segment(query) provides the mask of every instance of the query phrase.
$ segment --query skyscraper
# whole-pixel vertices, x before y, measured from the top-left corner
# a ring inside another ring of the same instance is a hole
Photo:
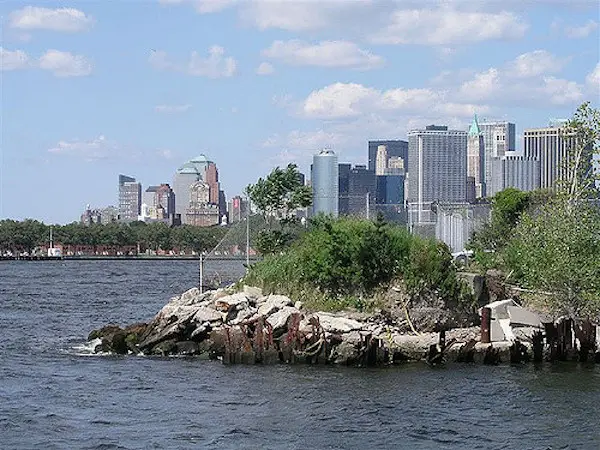
[[[499,185],[492,187],[493,191],[498,192],[504,189],[511,187],[524,191],[531,191],[540,188],[540,161],[536,158],[519,155],[506,154],[504,157],[497,159],[493,162],[496,166],[493,171],[499,175],[493,179],[499,181]]]
[[[342,216],[349,214],[349,188],[350,178],[351,164],[345,163],[340,163],[338,166],[338,214]]]
[[[367,218],[373,217],[373,212],[375,208],[377,188],[377,184],[375,172],[367,169],[366,165],[357,165],[350,170],[349,176],[348,199],[348,214],[356,217]]]
[[[467,151],[467,175],[473,178],[474,182],[474,192],[470,192],[468,196],[472,198],[480,198],[485,195],[484,182],[484,161],[485,155],[484,138],[479,126],[477,119],[477,115],[474,115],[473,121],[468,132]]]
[[[553,188],[556,182],[563,179],[565,172],[569,151],[576,143],[575,135],[566,133],[565,128],[557,127],[550,127],[546,128],[528,129],[524,130],[524,156],[530,158],[539,160],[540,172],[540,188]]]
[[[387,147],[384,145],[379,145],[377,148],[376,160],[375,175],[384,175],[388,166],[388,158]]]
[[[500,121],[496,122],[490,122],[480,123],[479,127],[483,135],[484,145],[484,176],[483,181],[484,197],[490,197],[497,193],[493,191],[492,186],[498,186],[499,182],[494,180],[495,175],[493,170],[494,166],[493,162],[494,158],[500,158],[504,156],[506,152],[516,150],[516,145],[515,124],[505,121]]]
[[[338,160],[337,155],[331,150],[324,149],[313,157],[313,163],[311,167],[311,174],[313,193],[313,214],[324,213],[337,217],[339,211],[338,207],[339,185],[338,175],[339,177]]]
[[[217,215],[219,215],[219,210],[224,210],[225,206],[223,205],[219,208],[221,201],[219,192],[220,188],[218,177],[218,171],[215,163],[209,160],[205,155],[201,154],[187,162],[178,169],[174,177],[173,188],[175,196],[175,213],[181,214],[182,222],[187,224],[189,219],[195,223],[207,223],[205,219],[194,220],[191,216],[195,211],[199,211],[198,200],[199,196],[198,192],[199,186],[194,184],[200,181],[205,182],[208,187],[208,204],[217,206]],[[194,186],[194,192],[192,196],[192,186]]]
[[[466,202],[467,168],[467,133],[463,131],[450,130],[445,126],[429,126],[424,130],[413,130],[408,133],[409,144],[408,165],[408,186],[407,199],[411,213],[410,221],[420,223],[432,222],[431,207],[433,202],[446,202],[459,203]]]
[[[141,184],[136,182],[135,178],[124,175],[119,175],[119,219],[124,222],[137,221],[141,211],[142,189]]]
[[[408,142],[401,140],[377,140],[368,142],[368,170],[375,172],[376,170],[376,163],[378,147],[383,144],[386,148],[387,154],[387,158],[398,157],[402,158],[404,161],[404,167],[407,167],[408,161]]]

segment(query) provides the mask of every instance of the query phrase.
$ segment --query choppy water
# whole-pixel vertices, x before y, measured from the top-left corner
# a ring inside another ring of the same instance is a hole
[[[217,362],[178,358],[104,357],[79,356],[77,350],[90,330],[111,322],[124,324],[151,319],[169,297],[197,284],[197,264],[185,261],[82,261],[74,262],[0,262],[0,449],[56,448],[109,449],[181,448],[308,449],[404,449],[600,449],[600,367],[563,365],[486,367],[461,365],[436,370],[417,364],[378,370],[296,366],[225,366]],[[212,263],[207,269],[236,279],[242,268],[231,263]]]

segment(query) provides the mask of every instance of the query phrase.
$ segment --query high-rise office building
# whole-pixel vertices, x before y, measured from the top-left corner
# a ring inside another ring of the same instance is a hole
[[[325,149],[313,156],[313,163],[311,167],[311,176],[313,192],[313,215],[322,213],[338,217],[339,208],[338,201],[339,193],[339,178],[338,159],[336,154],[331,150]]]
[[[142,202],[146,207],[149,219],[160,220],[166,219],[175,214],[175,195],[169,184],[162,184],[160,185],[150,186],[144,191]]]
[[[375,172],[376,170],[376,164],[378,147],[382,145],[385,146],[388,160],[393,157],[398,157],[403,159],[405,168],[407,167],[408,161],[408,142],[401,140],[376,140],[368,142],[368,170]]]
[[[467,144],[467,175],[473,178],[472,191],[467,194],[470,199],[477,198],[481,198],[485,196],[484,181],[485,170],[484,160],[485,156],[484,137],[479,126],[476,114],[469,129]]]
[[[384,145],[379,145],[377,149],[375,175],[384,175],[388,166],[388,158],[387,147]]]
[[[248,203],[246,199],[240,196],[235,196],[229,201],[228,213],[229,223],[236,223],[241,221],[245,218],[247,213]]]
[[[349,176],[348,199],[348,214],[352,216],[366,218],[372,218],[375,208],[377,188],[377,184],[375,172],[370,170],[364,165],[356,165],[350,171]]]
[[[124,222],[137,221],[141,211],[142,197],[142,188],[140,183],[136,182],[135,178],[124,175],[119,175],[119,219]]]
[[[338,166],[338,212],[340,216],[344,216],[349,214],[349,188],[350,178],[351,164],[345,163],[340,163]]]
[[[433,222],[431,207],[433,202],[446,202],[459,203],[466,202],[467,196],[466,190],[467,182],[467,132],[463,131],[450,130],[445,126],[429,126],[422,130],[413,130],[408,133],[409,144],[408,165],[408,186],[407,199],[409,206],[409,213],[411,222],[418,223],[428,223]]]
[[[504,189],[511,187],[524,191],[532,191],[540,188],[540,162],[537,158],[527,157],[520,155],[507,154],[504,157],[497,159],[492,163],[498,166],[493,169],[499,176],[494,178],[500,183],[491,188],[496,193]]]
[[[499,121],[495,122],[489,122],[479,123],[479,127],[483,135],[484,145],[484,184],[483,188],[485,197],[492,197],[495,193],[490,187],[498,185],[498,180],[494,181],[494,158],[500,158],[504,156],[506,152],[513,151],[516,149],[516,133],[515,124],[505,121]]]
[[[563,178],[565,174],[569,150],[576,145],[576,139],[574,135],[567,132],[564,128],[558,127],[549,127],[545,128],[528,129],[524,130],[524,155],[525,157],[539,160],[540,172],[540,188],[551,188],[555,187],[555,183]]]
[[[200,155],[187,162],[178,169],[174,177],[173,188],[175,196],[175,212],[181,215],[182,223],[194,223],[198,224],[210,222],[212,220],[206,220],[202,217],[197,220],[192,217],[199,209],[198,203],[199,195],[199,186],[195,184],[200,181],[204,182],[208,187],[208,200],[206,204],[216,206],[217,215],[226,208],[226,205],[221,205],[220,190],[220,185],[218,179],[218,171],[216,165],[204,155]]]

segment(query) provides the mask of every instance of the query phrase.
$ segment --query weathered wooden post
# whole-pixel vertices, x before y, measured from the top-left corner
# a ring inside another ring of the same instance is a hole
[[[491,343],[491,308],[483,307],[481,315],[481,337],[480,341],[483,343]]]

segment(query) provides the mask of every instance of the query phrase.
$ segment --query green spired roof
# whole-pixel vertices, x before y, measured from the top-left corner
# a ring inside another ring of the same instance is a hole
[[[479,127],[476,114],[474,114],[473,122],[472,123],[469,130],[468,134],[471,136],[477,135],[481,134],[481,131]]]

